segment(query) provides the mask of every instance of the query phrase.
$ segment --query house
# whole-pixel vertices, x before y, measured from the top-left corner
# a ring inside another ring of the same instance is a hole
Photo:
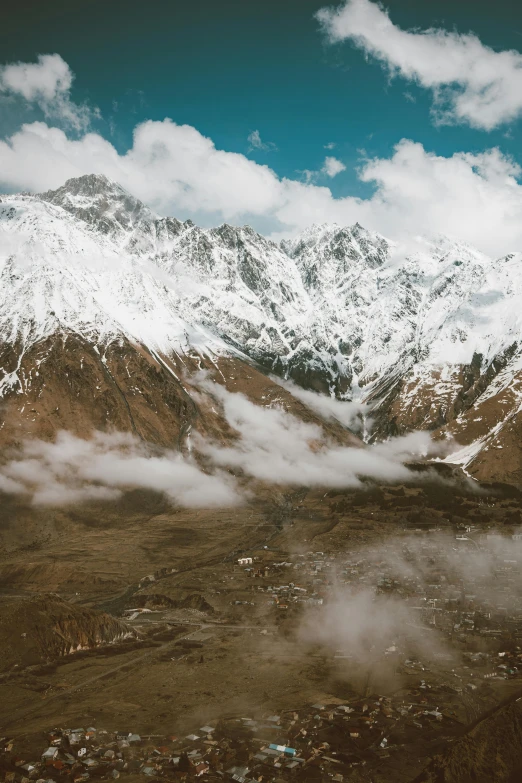
[[[48,747],[42,754],[41,758],[42,762],[48,764],[55,760],[58,756],[58,748],[54,747]]]
[[[270,744],[269,746],[270,750],[274,750],[285,755],[290,756],[295,756],[297,752],[296,749],[281,745],[275,744]]]
[[[253,557],[243,557],[238,559],[238,563],[241,567],[242,566],[252,565],[253,561]]]

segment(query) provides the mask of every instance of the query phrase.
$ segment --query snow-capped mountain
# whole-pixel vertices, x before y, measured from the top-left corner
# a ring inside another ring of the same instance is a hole
[[[198,228],[191,222],[159,217],[116,184],[97,174],[69,180],[60,189],[37,195],[3,196],[0,203],[0,338],[4,355],[0,388],[5,398],[26,391],[28,352],[41,363],[55,338],[84,341],[104,356],[116,346],[138,346],[158,362],[189,355],[248,358],[267,370],[311,388],[343,398],[372,402],[375,437],[416,428],[444,428],[469,449],[458,458],[473,471],[509,422],[514,426],[522,396],[518,390],[522,372],[522,254],[493,260],[466,245],[443,238],[420,239],[406,250],[361,227],[313,226],[292,240],[276,244],[247,227]],[[512,480],[522,460],[517,459]]]

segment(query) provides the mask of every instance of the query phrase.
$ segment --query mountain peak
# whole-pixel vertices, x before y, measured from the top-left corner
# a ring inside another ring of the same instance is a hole
[[[61,188],[36,196],[2,196],[0,212],[0,342],[10,345],[41,345],[57,336],[74,335],[103,346],[125,339],[167,356],[188,350],[241,352],[253,361],[300,384],[348,399],[372,400],[375,435],[384,436],[397,431],[437,428],[452,419],[457,436],[469,417],[469,442],[485,443],[495,438],[497,420],[473,407],[483,392],[481,406],[519,380],[522,364],[521,276],[519,256],[495,261],[452,239],[415,237],[398,244],[358,225],[317,224],[277,246],[247,227],[222,226],[205,229],[171,218],[157,218],[138,200],[105,176],[93,174],[68,180]],[[8,360],[0,368],[0,392],[16,394],[25,380]],[[521,395],[513,385],[513,411],[518,410]],[[458,458],[467,461],[476,453],[465,451]],[[522,451],[516,469],[522,472]]]
[[[151,221],[156,217],[149,208],[129,193],[120,185],[101,174],[89,174],[68,179],[65,184],[56,190],[51,190],[37,195],[40,199],[61,207],[75,216],[106,234],[118,233],[122,230],[127,231],[146,221]]]
[[[115,193],[125,193],[129,198],[133,198],[130,194],[125,191],[118,183],[110,179],[105,174],[98,174],[92,173],[68,179],[62,186],[55,190],[50,190],[38,195],[47,200],[59,193],[63,194],[67,193],[73,196],[94,197],[103,194],[112,196]]]

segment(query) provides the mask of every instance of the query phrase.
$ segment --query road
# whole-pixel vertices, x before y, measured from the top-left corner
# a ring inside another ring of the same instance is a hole
[[[85,688],[122,670],[127,670],[133,668],[139,663],[173,646],[181,640],[188,639],[204,627],[198,624],[198,627],[187,635],[178,637],[174,640],[170,640],[141,654],[138,654],[131,659],[112,668],[104,671],[79,683],[63,689],[43,699],[42,701],[28,709],[12,714],[10,720],[9,727],[17,722],[37,713],[39,709],[45,708],[49,702],[59,699]],[[7,727],[0,727],[2,730]]]
[[[200,631],[225,629],[236,630],[263,630],[265,626],[209,623],[188,623],[178,623],[182,626],[193,625],[197,626],[194,630],[140,654],[136,654],[132,659],[104,671],[83,681],[45,697],[41,702],[17,713],[12,714],[9,724],[9,728],[29,716],[37,714],[39,710],[45,709],[49,702],[54,701],[89,687],[99,681],[109,677],[120,671],[127,671],[134,668],[143,661],[156,655],[174,646],[181,641],[189,639]],[[4,726],[0,728],[2,730],[8,727]]]

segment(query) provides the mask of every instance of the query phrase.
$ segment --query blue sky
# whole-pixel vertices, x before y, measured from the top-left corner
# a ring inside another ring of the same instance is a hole
[[[99,116],[91,115],[88,128],[66,128],[58,116],[44,116],[38,101],[28,101],[4,88],[0,104],[0,138],[8,139],[25,123],[43,120],[50,126],[64,129],[71,141],[90,131],[108,140],[121,156],[133,145],[133,130],[145,120],[162,121],[168,116],[178,125],[188,124],[213,141],[217,149],[239,153],[256,162],[270,167],[278,176],[329,187],[333,198],[370,197],[379,186],[375,181],[362,182],[357,173],[365,158],[390,159],[400,139],[411,139],[429,153],[448,159],[458,151],[478,155],[494,148],[522,164],[520,113],[485,130],[465,120],[442,125],[433,118],[434,91],[421,85],[422,78],[390,77],[390,67],[365,47],[350,39],[339,42],[328,40],[315,15],[324,4],[307,0],[229,1],[184,3],[160,0],[116,2],[48,0],[15,6],[4,16],[0,33],[0,63],[34,63],[40,54],[59,53],[75,77],[69,97],[73,103],[99,107]],[[404,30],[439,28],[449,32],[474,33],[483,45],[497,52],[522,49],[522,8],[507,0],[490,1],[391,0],[386,5],[393,25]],[[332,178],[321,172],[326,155],[333,156],[347,168]],[[247,136],[255,129],[270,149],[252,148]],[[263,226],[266,218],[254,204],[257,224]],[[3,190],[16,189],[18,179],[3,182]],[[197,215],[202,210],[180,206],[178,211]]]
[[[390,80],[381,67],[349,43],[327,46],[314,15],[325,3],[307,0],[179,2],[151,0],[107,3],[96,0],[72,2],[49,0],[45,3],[35,2],[29,22],[25,7],[11,10],[0,29],[0,51],[3,62],[34,61],[39,53],[59,52],[76,75],[73,97],[92,100],[106,120],[96,126],[122,151],[130,145],[134,125],[141,120],[171,118],[194,126],[223,149],[247,153],[249,132],[258,129],[262,139],[276,143],[279,152],[251,151],[250,156],[273,167],[280,175],[295,176],[300,170],[320,168],[326,143],[336,142],[336,154],[348,167],[332,185],[336,192],[367,192],[353,173],[363,149],[371,156],[387,155],[402,137],[414,138],[429,149],[446,156],[456,150],[477,150],[496,145],[521,159],[520,122],[509,128],[511,137],[506,139],[507,126],[490,133],[459,126],[436,128],[430,120],[430,97],[425,91],[398,78]],[[386,4],[395,23],[404,28],[440,26],[462,32],[474,31],[486,45],[497,49],[522,48],[522,7],[509,0],[496,1],[494,14],[490,2],[442,2],[438,0],[392,0]],[[16,121],[13,117],[1,130],[11,129]]]

